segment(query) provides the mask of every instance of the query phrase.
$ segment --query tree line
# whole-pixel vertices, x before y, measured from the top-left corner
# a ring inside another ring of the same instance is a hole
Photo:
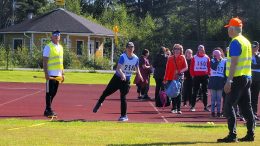
[[[115,25],[119,26],[119,43],[116,47],[116,53],[120,53],[124,47],[125,42],[130,40],[135,42],[139,53],[141,49],[147,48],[154,53],[155,53],[158,48],[163,45],[171,48],[173,43],[182,43],[187,48],[193,48],[199,44],[203,44],[207,47],[226,47],[230,39],[228,38],[226,29],[223,26],[233,17],[238,17],[243,20],[244,24],[243,34],[248,37],[251,41],[260,39],[260,21],[257,20],[260,18],[260,12],[258,8],[260,4],[260,0],[65,0],[66,4],[64,8],[70,11],[83,16],[112,30]],[[34,17],[40,15],[56,8],[54,0],[0,0],[0,28],[4,28],[9,26],[13,23],[16,24],[26,19],[28,13],[33,13]]]

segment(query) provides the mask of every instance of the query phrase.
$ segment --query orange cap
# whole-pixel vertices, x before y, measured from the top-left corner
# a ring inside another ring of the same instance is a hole
[[[237,17],[235,18],[230,19],[229,24],[224,26],[225,27],[235,26],[236,27],[242,27],[243,25],[241,20]]]

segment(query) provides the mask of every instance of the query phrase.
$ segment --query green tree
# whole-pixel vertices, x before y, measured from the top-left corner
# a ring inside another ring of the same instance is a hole
[[[0,0],[0,28],[4,28],[9,26],[11,25],[12,17],[12,8],[13,8],[12,4],[10,0]]]
[[[23,21],[23,20],[27,19],[27,15],[30,13],[32,13],[32,14],[37,16],[39,14],[39,10],[40,8],[45,6],[47,4],[47,0],[21,0],[17,2],[16,3],[16,7],[17,7],[15,15],[16,15],[16,21],[19,22]]]

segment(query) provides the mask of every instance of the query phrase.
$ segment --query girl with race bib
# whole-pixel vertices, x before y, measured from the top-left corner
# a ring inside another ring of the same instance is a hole
[[[210,89],[211,95],[211,113],[212,117],[215,117],[215,105],[217,108],[217,117],[220,117],[221,115],[221,99],[224,86],[226,78],[225,76],[225,72],[226,60],[221,57],[221,52],[218,50],[214,50],[213,53],[213,58],[212,58],[210,63],[211,73],[209,80],[208,89]]]
[[[112,94],[118,90],[120,90],[121,108],[121,115],[118,120],[119,121],[128,121],[127,112],[127,108],[126,95],[128,94],[130,87],[130,79],[132,74],[135,70],[141,81],[143,81],[142,75],[140,74],[139,65],[139,60],[137,56],[133,53],[134,51],[134,46],[133,42],[128,42],[126,46],[126,50],[120,57],[117,66],[116,72],[103,92],[92,111],[96,113],[104,101],[106,97]]]
[[[202,92],[201,90],[203,97],[204,111],[210,112],[209,111],[209,109],[207,107],[207,92],[208,80],[210,73],[210,59],[205,53],[205,48],[203,45],[199,45],[197,54],[192,58],[191,63],[190,69],[190,73],[193,79],[193,92],[191,102],[191,107],[190,111],[194,112],[195,111],[195,107],[197,95],[200,88],[201,86]]]

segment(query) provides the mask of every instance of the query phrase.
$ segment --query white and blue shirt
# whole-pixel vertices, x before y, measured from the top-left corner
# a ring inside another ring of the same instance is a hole
[[[217,60],[213,59],[211,60],[211,64],[213,64],[217,63],[216,69],[215,67],[214,70],[212,67],[211,70],[211,75],[209,76],[211,76],[225,77],[225,69],[226,59],[221,59],[218,63],[215,61]]]
[[[136,67],[138,67],[139,63],[139,59],[134,53],[133,56],[130,58],[128,57],[126,53],[123,53],[120,57],[118,63],[119,64],[121,64],[121,69],[124,74],[125,74],[126,78],[126,80],[130,80],[130,78],[132,74]],[[120,77],[120,74],[117,70],[115,74]]]

